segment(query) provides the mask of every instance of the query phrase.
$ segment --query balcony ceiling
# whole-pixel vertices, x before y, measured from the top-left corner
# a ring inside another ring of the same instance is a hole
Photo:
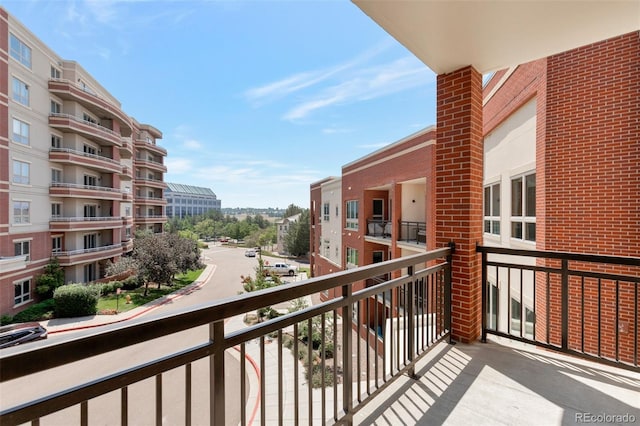
[[[437,74],[444,74],[470,65],[483,74],[544,57],[584,45],[640,29],[640,1],[511,1],[456,1],[352,0],[360,9],[409,50]]]

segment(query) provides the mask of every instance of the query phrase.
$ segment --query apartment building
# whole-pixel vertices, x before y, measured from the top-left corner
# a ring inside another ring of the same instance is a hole
[[[459,185],[452,178],[460,168],[455,160],[436,164],[446,146],[439,141],[456,129],[425,129],[423,135],[411,136],[343,167],[342,194],[345,214],[342,227],[343,269],[374,263],[441,246],[443,241],[456,241],[460,235],[478,235],[474,244],[507,248],[636,257],[640,256],[640,101],[640,32],[633,32],[493,73],[482,89],[483,170],[471,179],[482,178],[483,195],[453,207]],[[595,280],[570,280],[571,336],[582,336],[570,344],[587,346],[590,352],[629,360],[634,351],[633,330],[637,325],[638,294],[632,282],[606,287]],[[503,267],[488,270],[488,326],[541,341],[559,341],[561,328],[555,318],[546,318],[546,309],[559,308],[560,298],[542,273],[529,271],[516,276]],[[320,265],[324,227],[311,229],[315,250],[311,262]],[[482,217],[482,229],[471,228],[463,211],[468,207]],[[598,294],[602,305],[590,310],[580,306],[586,293]],[[637,269],[621,266],[610,273],[640,274]],[[410,143],[416,137],[424,146],[413,153]],[[544,261],[528,258],[529,266],[545,267]],[[311,265],[315,275],[325,274],[323,267]],[[449,185],[436,191],[434,180],[445,182]],[[311,196],[317,200],[318,187],[311,186]],[[466,153],[460,150],[459,161],[466,161]],[[479,255],[470,252],[469,265]],[[507,256],[494,256],[494,260],[510,260]],[[318,224],[322,210],[317,210],[315,219]],[[473,299],[465,309],[478,305]]]
[[[209,188],[167,182],[167,187],[165,191],[165,196],[167,204],[166,213],[168,217],[180,217],[202,215],[211,210],[221,210],[221,200],[217,199],[216,194]]]
[[[344,227],[342,220],[342,192],[341,177],[330,177],[311,184],[311,197],[310,224],[312,231],[310,237],[310,258],[311,272],[313,276],[321,276],[342,270],[342,234]]]
[[[140,123],[122,111],[120,103],[78,63],[61,58],[5,10],[0,7],[0,50],[3,54],[1,102],[0,149],[0,314],[14,315],[36,300],[35,285],[38,275],[54,256],[64,268],[66,282],[89,282],[102,276],[106,262],[132,250],[132,236],[136,228],[162,232],[166,217],[164,213],[164,158],[168,152],[156,143],[163,134],[153,126]]]

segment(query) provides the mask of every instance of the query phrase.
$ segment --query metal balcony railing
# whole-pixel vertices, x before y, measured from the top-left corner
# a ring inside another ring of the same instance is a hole
[[[367,219],[367,231],[366,235],[381,238],[391,238],[392,232],[392,222],[387,220],[371,219]]]
[[[397,241],[419,244],[426,244],[426,222],[404,221],[400,221],[400,230],[399,235]]]
[[[482,340],[486,341],[487,334],[493,334],[625,368],[637,369],[639,348],[639,312],[640,258],[526,250],[519,250],[482,246],[477,249],[482,255],[483,286],[482,291]]]
[[[107,162],[116,165],[121,166],[120,162],[108,157],[100,155],[88,153],[86,152],[68,148],[51,148],[50,151],[53,152],[59,152],[72,154],[95,159],[101,161]]]
[[[0,382],[5,382],[73,363],[138,344],[154,344],[153,339],[209,325],[208,337],[181,350],[176,337],[173,352],[101,378],[88,378],[86,383],[14,407],[4,408],[0,415],[0,423],[7,426],[27,422],[39,423],[41,417],[79,404],[80,424],[87,424],[92,407],[109,402],[109,412],[117,412],[122,424],[127,424],[134,408],[128,399],[142,380],[156,390],[144,394],[155,395],[155,408],[149,413],[156,418],[143,420],[147,424],[162,424],[168,410],[177,410],[175,403],[163,405],[163,392],[175,392],[162,382],[175,374],[183,375],[179,386],[181,419],[174,422],[190,425],[195,414],[204,415],[210,425],[224,425],[233,412],[242,426],[251,422],[254,406],[246,406],[250,393],[245,379],[248,373],[247,351],[258,351],[254,361],[260,369],[257,395],[260,424],[299,423],[301,418],[322,420],[322,424],[335,423],[351,424],[354,413],[401,375],[414,373],[415,363],[433,346],[450,335],[450,248],[446,248],[245,294],[184,309],[170,316],[131,320],[130,324],[30,350],[26,349],[0,355]],[[341,296],[313,306],[231,332],[225,328],[228,320],[259,309],[319,293],[331,289]],[[311,331],[302,337],[298,333],[306,326],[309,331],[316,325],[320,336],[319,355],[313,355],[311,350],[302,356],[303,341],[311,342]],[[313,389],[298,371],[304,368],[322,370],[321,389]],[[239,370],[225,368],[226,354],[239,354]],[[367,287],[353,285],[384,275],[396,277]],[[293,364],[295,372],[291,377],[283,374],[285,363]],[[291,350],[282,343],[290,332],[293,336]],[[114,391],[115,397],[93,401],[98,397]],[[204,375],[204,388],[193,388]],[[232,396],[226,388],[232,384],[237,385]],[[206,393],[197,406],[193,400]],[[201,359],[209,359],[204,363],[194,363]]]

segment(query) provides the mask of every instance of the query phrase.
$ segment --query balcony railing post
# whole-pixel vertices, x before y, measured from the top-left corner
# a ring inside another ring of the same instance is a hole
[[[343,398],[344,424],[353,425],[353,386],[352,388],[353,376],[352,372],[353,366],[353,342],[352,317],[353,313],[352,298],[352,284],[342,285],[342,297],[345,301],[345,305],[341,308],[343,321],[342,340],[343,351],[342,352],[343,374],[344,383],[343,388]],[[359,334],[356,338],[360,339]],[[356,321],[360,321],[359,317]]]
[[[445,328],[449,334],[449,343],[454,345],[452,327],[452,311],[451,307],[452,299],[452,267],[453,253],[455,253],[455,242],[451,241],[449,244],[451,251],[449,255],[447,255],[446,260],[447,265],[444,274],[445,279],[444,288],[444,314]]]
[[[482,309],[481,318],[482,329],[481,340],[482,344],[487,342],[487,324],[488,302],[487,298],[488,294],[487,288],[488,284],[487,279],[487,252],[482,252],[481,256],[482,262],[481,266],[482,292]]]
[[[409,280],[407,310],[407,325],[405,335],[408,339],[407,344],[408,359],[410,366],[408,372],[408,376],[416,380],[415,368],[413,364],[415,349],[416,330],[415,327],[415,307],[416,303],[415,290],[416,282],[414,276],[414,266],[408,266],[408,272]]]
[[[210,340],[213,344],[213,353],[210,357],[210,425],[225,425],[225,377],[224,372],[225,368],[224,355],[224,321],[218,321],[210,324]]]
[[[562,259],[561,264],[561,331],[562,335],[561,340],[562,349],[564,350],[568,349],[568,326],[569,304],[569,284],[568,259]]]

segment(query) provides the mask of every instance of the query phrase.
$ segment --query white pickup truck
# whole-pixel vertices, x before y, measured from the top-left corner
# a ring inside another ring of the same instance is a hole
[[[273,273],[279,275],[285,275],[292,276],[296,275],[297,271],[297,266],[291,265],[284,263],[276,263],[272,265],[265,265],[264,267],[268,272]]]

